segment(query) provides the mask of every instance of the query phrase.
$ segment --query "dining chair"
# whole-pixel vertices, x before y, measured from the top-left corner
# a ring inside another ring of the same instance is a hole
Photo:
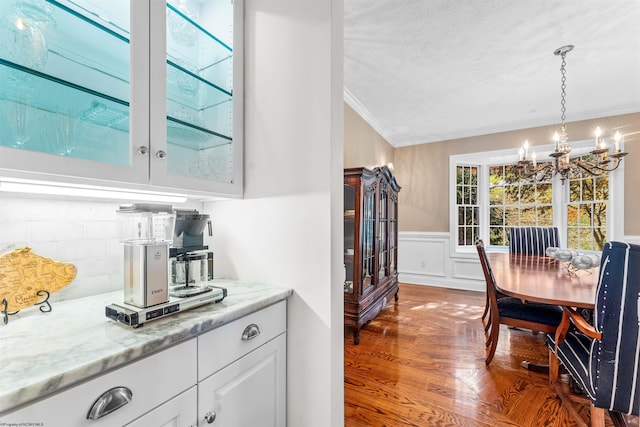
[[[604,411],[608,410],[614,419],[622,414],[639,415],[640,395],[640,345],[639,341],[640,279],[640,245],[617,242],[607,242],[603,250],[595,301],[593,325],[589,324],[577,311],[571,308],[564,308],[561,325],[555,334],[547,334],[547,343],[550,349],[550,385],[576,420],[584,426],[584,421],[574,407],[571,399],[558,383],[560,362],[582,390],[590,403],[591,426],[604,426]]]
[[[484,363],[488,366],[494,357],[497,346],[500,328],[500,324],[549,333],[556,331],[562,317],[562,310],[559,306],[528,302],[523,302],[522,300],[504,295],[500,298],[497,297],[499,292],[496,287],[496,281],[490,266],[482,240],[478,240],[476,246],[486,282],[486,290],[489,302],[489,308],[488,313],[490,326],[486,343],[487,353]]]
[[[545,255],[547,247],[560,247],[558,227],[531,227],[511,227],[509,230],[509,252],[530,255]]]

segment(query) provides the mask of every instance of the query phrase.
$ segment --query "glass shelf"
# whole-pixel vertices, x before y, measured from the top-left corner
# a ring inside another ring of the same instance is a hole
[[[29,108],[41,110],[51,113],[66,113],[71,112],[84,122],[128,133],[129,127],[129,102],[81,86],[74,83],[33,70],[0,58],[0,80],[10,83],[0,86],[0,99],[15,103],[19,102],[28,104]],[[168,115],[167,120],[167,135],[169,143],[195,150],[201,150],[227,144],[233,140],[230,136]]]

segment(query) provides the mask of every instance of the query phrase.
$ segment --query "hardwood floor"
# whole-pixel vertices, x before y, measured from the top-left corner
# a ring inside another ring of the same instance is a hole
[[[490,367],[485,366],[485,335],[481,319],[485,298],[484,293],[470,292],[415,285],[400,284],[399,302],[392,302],[373,320],[361,330],[361,340],[358,346],[353,345],[353,332],[349,327],[345,331],[345,427],[374,426],[546,426],[551,427],[576,426],[561,403],[549,390],[547,375],[527,371],[519,366],[522,359],[545,364],[548,359],[543,334],[534,335],[530,331],[509,329],[501,325],[498,348]],[[607,426],[614,425],[607,416]],[[588,414],[586,404],[581,413]]]

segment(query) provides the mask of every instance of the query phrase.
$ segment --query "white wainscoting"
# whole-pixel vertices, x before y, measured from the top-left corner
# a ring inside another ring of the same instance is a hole
[[[471,252],[464,257],[458,258],[450,257],[450,233],[418,232],[400,232],[398,238],[398,254],[399,282],[406,283],[437,286],[458,289],[484,291],[485,283],[481,267],[475,251]]]
[[[400,232],[398,236],[398,259],[399,281],[405,283],[436,286],[456,289],[484,291],[485,285],[483,273],[475,250],[466,254],[462,254],[458,257],[451,257],[449,248],[450,242],[450,234],[445,232]],[[640,245],[640,236],[624,236],[623,241]]]

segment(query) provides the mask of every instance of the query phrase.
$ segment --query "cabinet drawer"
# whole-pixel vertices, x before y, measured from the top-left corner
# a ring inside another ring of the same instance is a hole
[[[196,364],[197,340],[193,339],[76,386],[14,412],[1,416],[4,423],[42,423],[53,426],[123,426],[196,384]],[[86,419],[90,409],[103,393],[115,387],[125,387],[131,391],[132,395],[130,402],[97,420]]]
[[[198,379],[202,380],[277,336],[286,331],[286,301],[282,301],[276,304],[236,320],[198,337]]]

